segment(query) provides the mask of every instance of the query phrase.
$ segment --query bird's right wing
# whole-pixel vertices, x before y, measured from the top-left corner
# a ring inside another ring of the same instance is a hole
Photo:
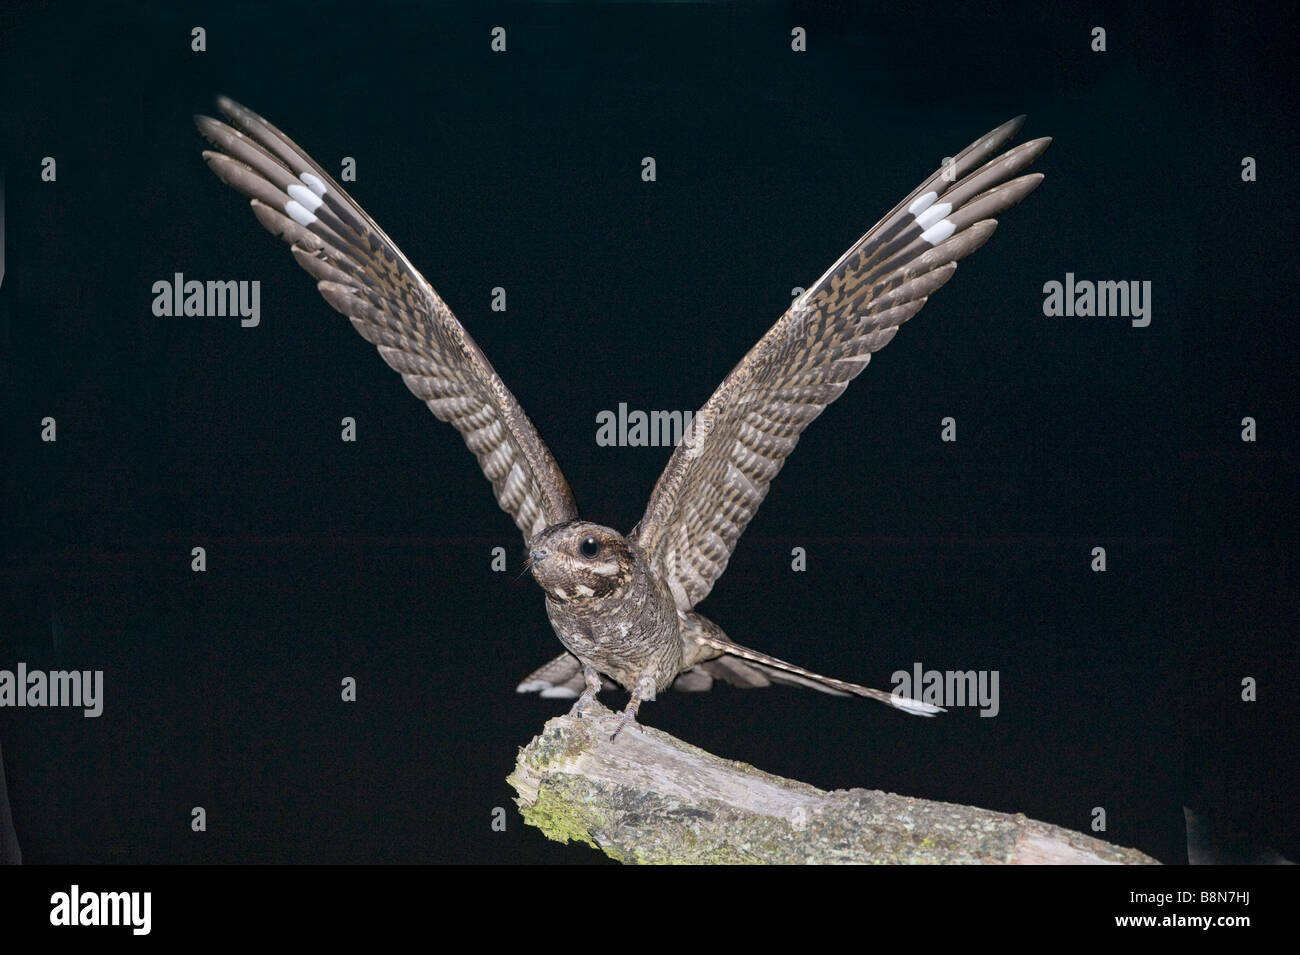
[[[290,244],[296,261],[317,280],[318,289],[327,302],[345,316],[438,418],[456,427],[492,484],[499,506],[511,515],[526,540],[549,525],[577,518],[577,511],[567,481],[530,421],[481,350],[432,287],[361,207],[307,154],[266,120],[229,99],[220,98],[217,105],[231,125],[205,116],[194,117],[199,130],[217,149],[202,153],[217,177],[250,198],[253,211],[264,227]]]
[[[995,230],[996,216],[1031,192],[1043,178],[1040,174],[1018,175],[1049,146],[1049,138],[1033,140],[996,155],[1019,128],[1022,117],[1002,125],[970,145],[915,189],[808,288],[730,373],[698,413],[653,490],[645,515],[632,535],[673,591],[679,610],[688,610],[704,599],[726,567],[735,546],[805,428],[833,402],[895,333],[953,274],[957,261],[979,248]]]

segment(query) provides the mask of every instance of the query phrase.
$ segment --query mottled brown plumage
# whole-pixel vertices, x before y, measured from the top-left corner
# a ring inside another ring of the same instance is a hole
[[[779,682],[880,700],[908,712],[932,715],[938,708],[808,671],[731,642],[718,626],[693,610],[725,570],[734,547],[802,433],[956,269],[956,262],[984,244],[997,224],[992,217],[1018,202],[1042,181],[1039,174],[1017,175],[1047,148],[1048,138],[1027,142],[991,159],[1015,134],[1023,118],[1012,120],[978,140],[921,184],[808,288],[739,363],[695,417],[651,495],[645,515],[630,535],[580,520],[566,480],[534,427],[473,340],[433,289],[378,226],[308,155],[261,117],[225,98],[217,103],[230,124],[196,116],[200,131],[218,148],[203,155],[219,178],[250,197],[259,222],[289,243],[297,262],[317,279],[321,295],[356,327],[439,418],[457,427],[491,482],[499,505],[512,516],[529,545],[532,574],[545,592],[548,618],[567,651],[521,682],[518,691],[578,699],[575,710],[583,712],[609,676],[632,694],[619,726],[634,719],[640,704],[671,685],[684,690],[707,690],[716,678],[747,687]]]

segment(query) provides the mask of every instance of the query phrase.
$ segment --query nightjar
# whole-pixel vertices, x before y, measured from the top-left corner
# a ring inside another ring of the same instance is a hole
[[[644,516],[629,534],[579,519],[571,489],[546,445],[479,347],[436,292],[381,229],[315,161],[270,123],[227,98],[217,102],[227,122],[196,116],[197,127],[216,149],[202,153],[217,177],[249,197],[258,221],[285,241],[328,303],[343,314],[438,418],[456,427],[526,540],[532,575],[544,591],[547,615],[566,651],[527,677],[517,690],[577,699],[575,713],[586,712],[608,676],[632,694],[613,732],[634,721],[640,704],[670,686],[687,691],[707,690],[717,678],[748,688],[780,683],[875,699],[910,713],[933,715],[937,706],[820,675],[731,642],[719,626],[694,610],[724,572],[734,548],[803,431],[955,272],[957,261],[976,250],[993,234],[997,216],[1037,187],[1042,174],[1021,174],[1051,143],[1044,137],[999,152],[1019,130],[1023,117],[1009,121],[971,144],[921,183],[805,290],[731,372],[696,415],[651,494]]]

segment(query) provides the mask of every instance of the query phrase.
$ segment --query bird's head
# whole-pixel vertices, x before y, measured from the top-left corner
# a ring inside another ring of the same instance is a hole
[[[547,527],[529,542],[529,560],[533,577],[551,598],[568,603],[579,603],[619,596],[631,582],[634,574],[636,558],[626,538],[613,529],[584,521],[573,521]]]

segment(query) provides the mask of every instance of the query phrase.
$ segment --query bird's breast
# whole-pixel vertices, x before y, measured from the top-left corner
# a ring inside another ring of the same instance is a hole
[[[582,661],[614,679],[627,689],[648,675],[653,677],[658,689],[666,687],[677,674],[681,658],[681,644],[675,606],[666,587],[656,586],[648,578],[643,586],[629,588],[624,597],[599,600],[558,600],[547,596],[547,611],[554,630],[565,647]]]

